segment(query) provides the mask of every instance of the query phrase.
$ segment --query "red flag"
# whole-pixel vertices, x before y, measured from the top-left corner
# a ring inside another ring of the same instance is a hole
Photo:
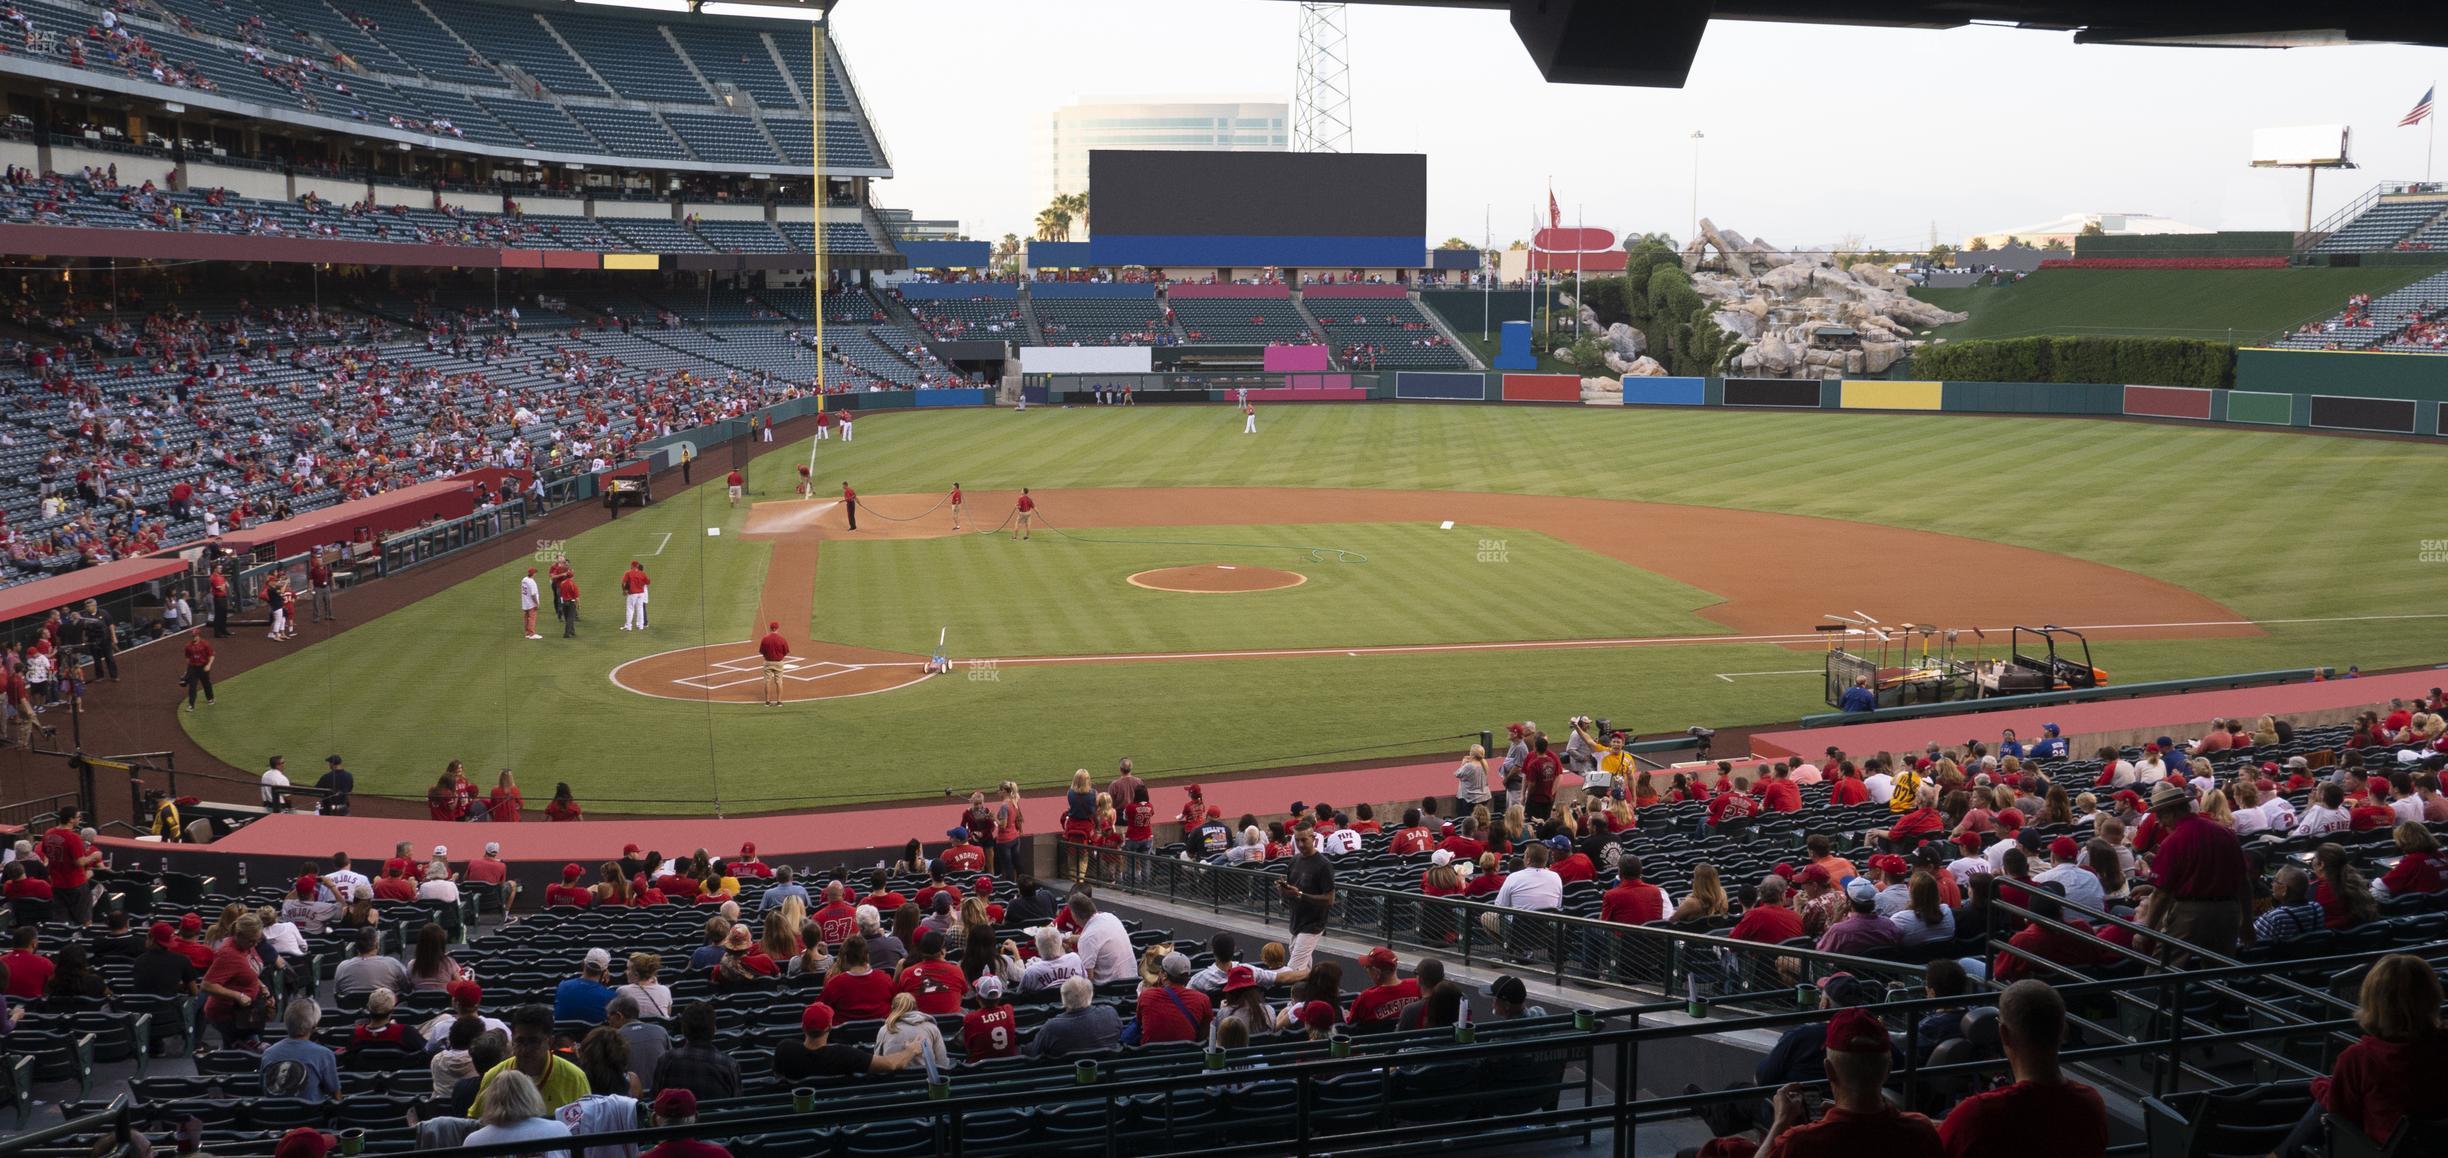
[[[1550,228],[1561,228],[1560,208],[1551,186],[1549,200]]]

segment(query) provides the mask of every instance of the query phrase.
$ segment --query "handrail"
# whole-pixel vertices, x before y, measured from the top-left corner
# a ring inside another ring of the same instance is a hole
[[[2217,688],[2236,688],[2310,681],[2324,673],[2322,668],[2294,668],[2096,687],[1884,708],[1866,712],[1831,712],[1804,716],[1797,725],[1803,729],[1970,714],[2019,708],[2052,706]]]
[[[130,1094],[122,1092],[111,1099],[103,1108],[45,1127],[13,1135],[0,1142],[0,1154],[38,1149],[56,1140],[88,1134],[107,1125],[124,1145],[132,1129],[131,1111],[133,1107]]]
[[[1787,980],[1765,989],[1729,988],[1750,960],[1795,960],[1813,977],[1842,972],[1878,977],[1919,979],[1924,963],[1896,961],[1744,940],[1656,925],[1629,925],[1551,910],[1520,910],[1456,896],[1433,897],[1413,891],[1337,883],[1335,903],[1342,908],[1345,897],[1364,898],[1363,928],[1341,927],[1412,947],[1457,952],[1465,965],[1478,956],[1526,965],[1546,954],[1553,967],[1540,970],[1560,987],[1568,981],[1614,989],[1652,989],[1696,1002],[1756,1000],[1794,993]],[[1280,916],[1275,886],[1282,876],[1268,871],[1062,842],[1057,851],[1063,875],[1107,867],[1092,879],[1103,889],[1180,901],[1183,890],[1175,886],[1186,872],[1200,877],[1203,900],[1220,913],[1227,903],[1258,906],[1258,915],[1271,922]],[[1504,936],[1488,936],[1480,919],[1493,916]],[[1624,980],[1626,973],[1643,975],[1639,983]],[[1149,887],[1163,876],[1165,890]],[[1698,992],[1704,974],[1710,992]]]

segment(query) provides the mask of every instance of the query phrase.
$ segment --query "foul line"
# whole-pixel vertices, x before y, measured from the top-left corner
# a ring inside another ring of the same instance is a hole
[[[661,555],[674,533],[664,531],[661,535],[657,546],[653,551],[648,553],[649,557]]]
[[[1813,669],[1796,669],[1773,671],[1714,673],[1719,680],[1731,683],[1738,677],[1808,675],[1823,675],[1823,669]]]

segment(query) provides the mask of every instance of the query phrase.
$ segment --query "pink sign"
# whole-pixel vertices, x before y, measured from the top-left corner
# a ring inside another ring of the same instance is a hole
[[[1266,347],[1263,354],[1263,369],[1270,373],[1316,372],[1330,369],[1328,349],[1322,345],[1278,346]]]

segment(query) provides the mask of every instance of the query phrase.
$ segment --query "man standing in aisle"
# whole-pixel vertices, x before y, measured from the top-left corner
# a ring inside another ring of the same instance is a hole
[[[226,570],[216,563],[208,579],[208,585],[212,610],[212,622],[215,638],[229,638],[228,621],[230,611],[231,585]]]
[[[1298,854],[1291,862],[1285,879],[1277,883],[1288,909],[1292,942],[1286,967],[1292,970],[1306,970],[1310,968],[1316,947],[1324,932],[1334,896],[1334,871],[1330,861],[1320,850],[1319,837],[1314,828],[1304,827],[1296,833],[1295,842]]]
[[[624,622],[620,630],[645,630],[644,609],[646,594],[650,581],[640,561],[633,560],[630,569],[623,574],[620,583],[624,596]]]
[[[564,630],[564,638],[576,638],[579,619],[579,591],[572,575],[566,575],[560,579],[556,589]]]
[[[692,469],[694,459],[693,448],[685,444],[681,447],[680,466],[683,473],[684,487],[693,484]]]
[[[856,518],[857,502],[856,492],[849,483],[845,480],[842,493],[842,503],[846,512],[848,521],[848,529],[852,531],[857,530]]]
[[[541,635],[536,631],[536,622],[541,596],[535,570],[532,566],[520,580],[520,608],[522,612],[525,638],[531,640],[542,639]]]

